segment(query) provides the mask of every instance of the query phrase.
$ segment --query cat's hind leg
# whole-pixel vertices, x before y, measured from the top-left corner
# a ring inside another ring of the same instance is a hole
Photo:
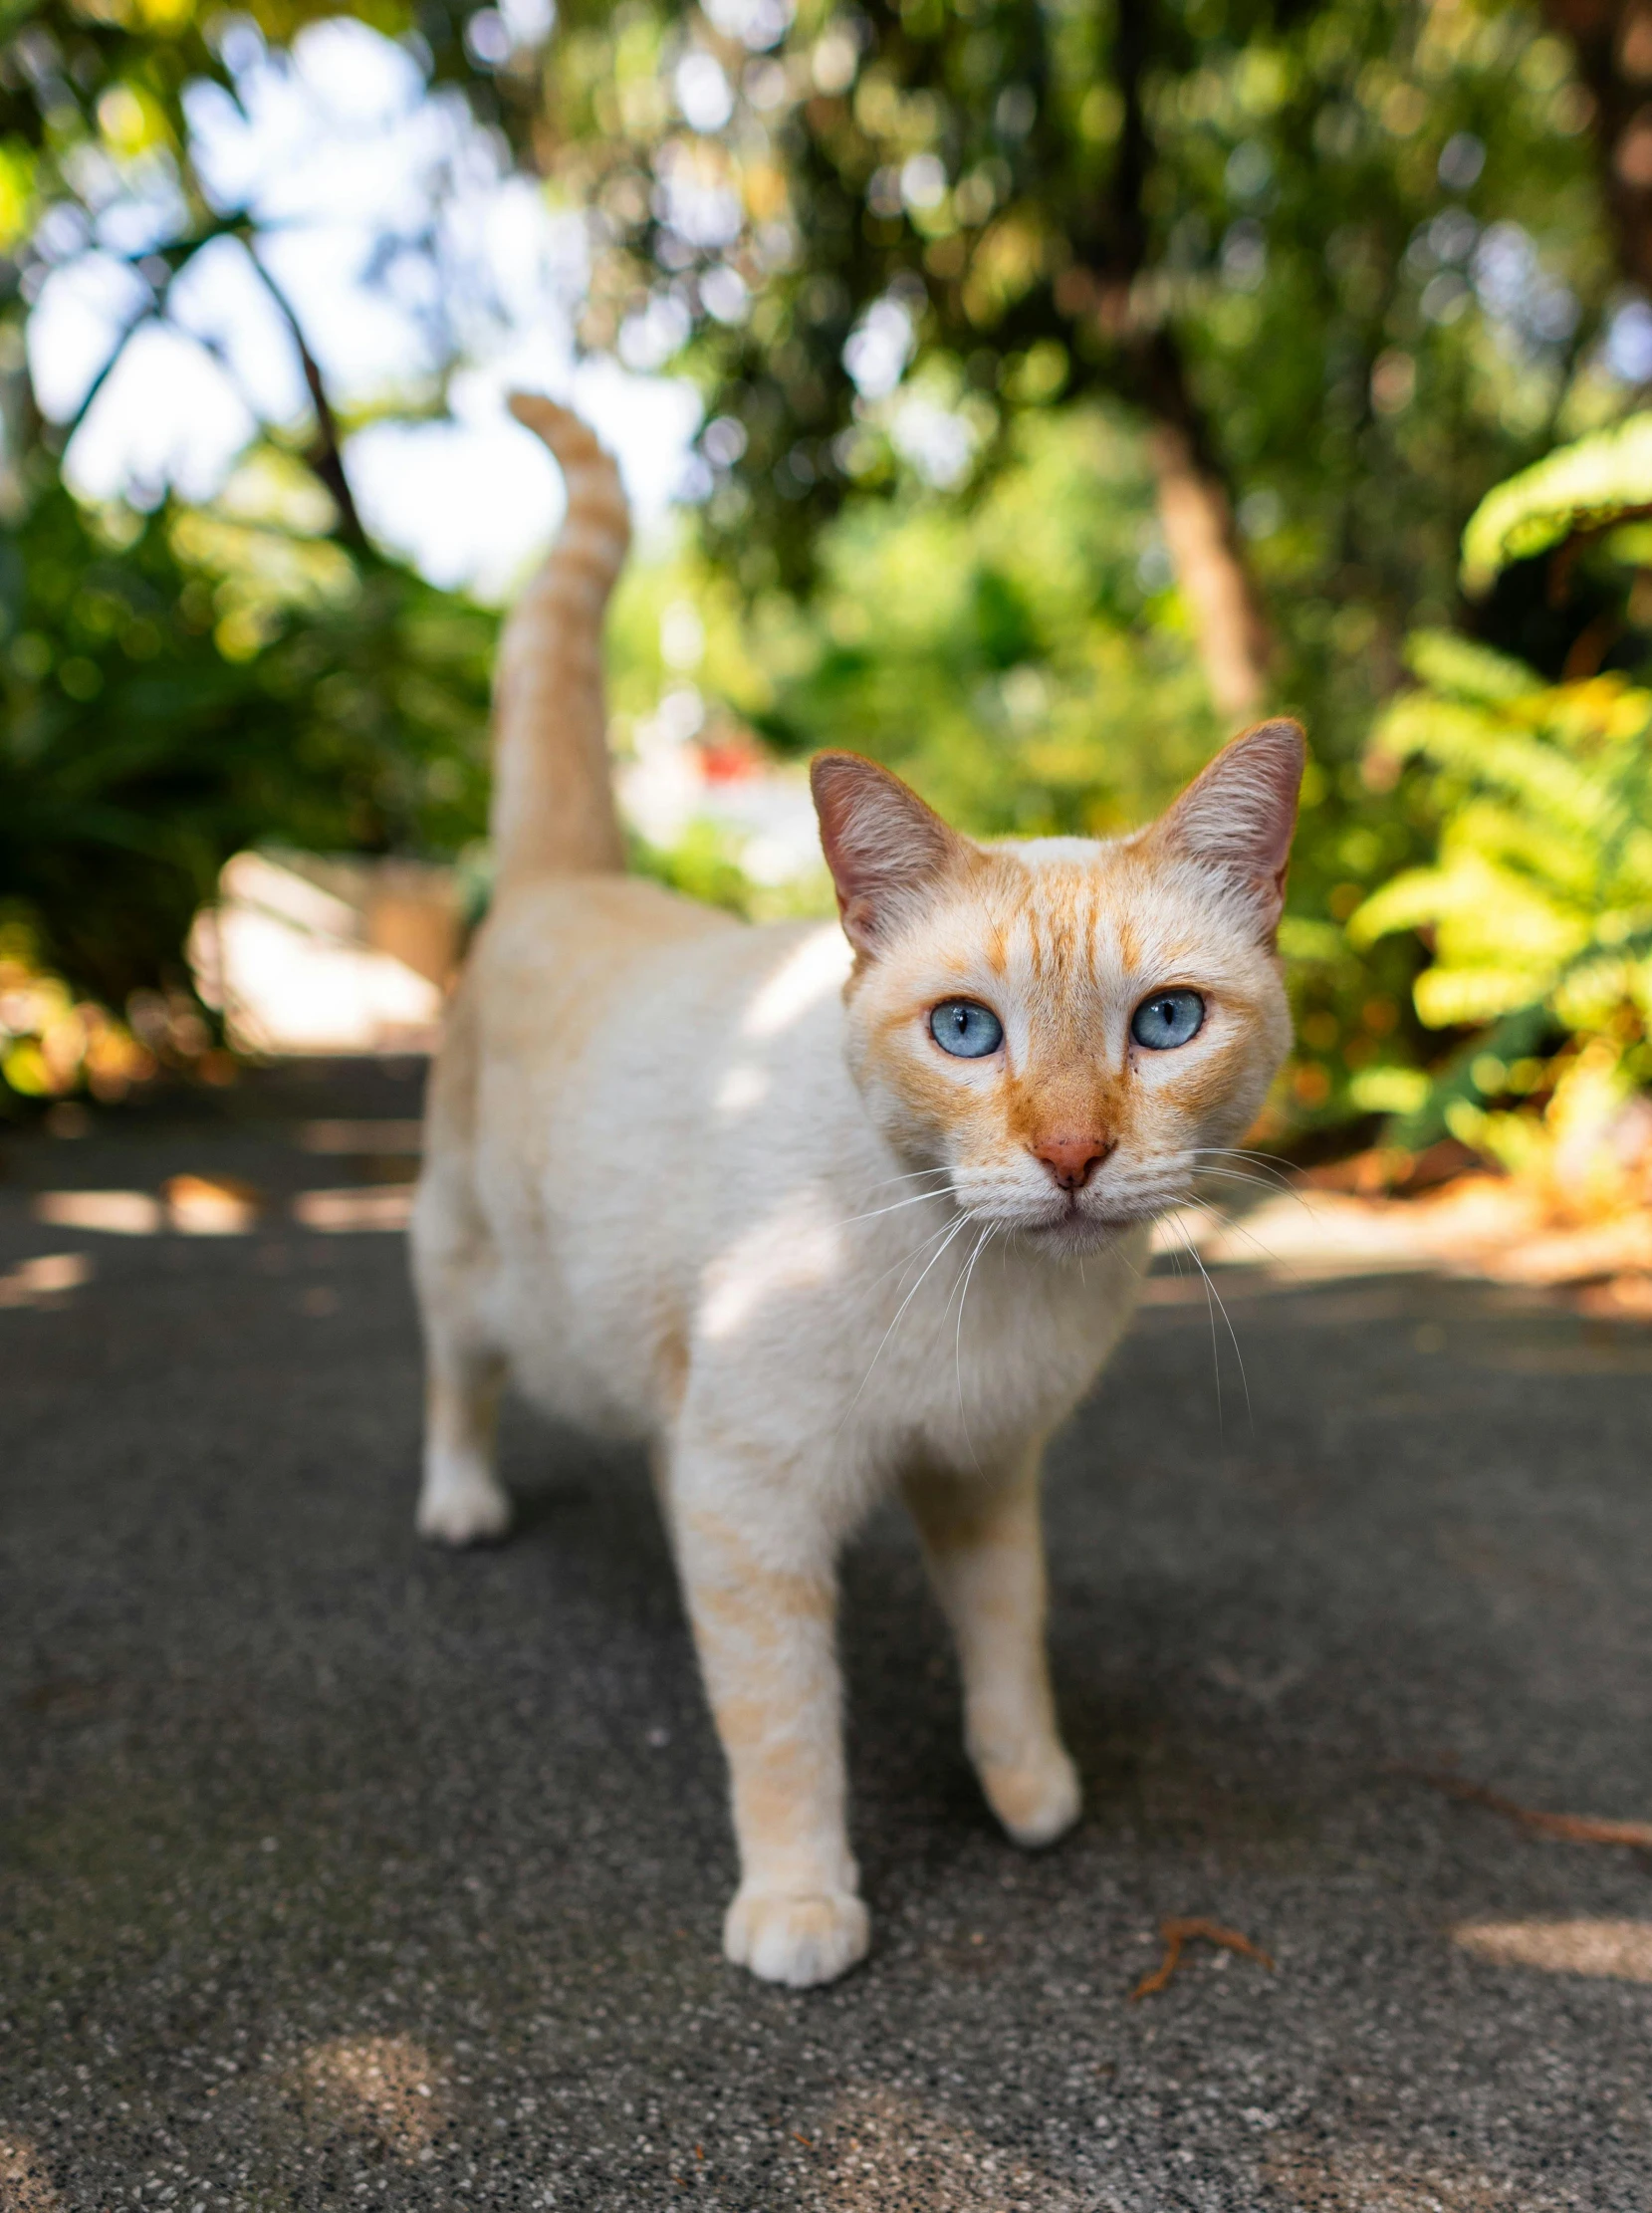
[[[456,1547],[498,1540],[509,1530],[513,1507],[495,1472],[497,1416],[506,1363],[490,1344],[481,1311],[492,1259],[462,1191],[438,1169],[420,1187],[413,1220],[413,1264],[424,1338],[426,1376],[422,1478],[416,1514],[417,1534],[431,1541]]]
[[[431,1541],[456,1547],[497,1540],[507,1534],[512,1518],[511,1498],[499,1481],[494,1467],[498,1404],[505,1364],[497,1356],[440,1335],[427,1343],[425,1426],[421,1485],[416,1515],[417,1534]]]
[[[1020,1464],[999,1474],[912,1473],[902,1487],[919,1532],[931,1579],[956,1639],[963,1685],[967,1748],[991,1807],[1013,1840],[1029,1848],[1052,1843],[1072,1826],[1082,1805],[1076,1770],[1060,1739],[1049,1675],[1045,1638],[1046,1579],[1039,1496],[1040,1451],[1035,1447]]]

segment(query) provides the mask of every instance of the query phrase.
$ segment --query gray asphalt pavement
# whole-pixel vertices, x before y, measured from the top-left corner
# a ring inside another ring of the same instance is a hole
[[[912,1542],[893,1514],[874,1523],[848,1562],[845,1620],[856,1838],[876,1934],[867,1966],[820,1994],[765,1989],[720,1962],[717,1930],[734,1874],[719,1762],[641,1465],[513,1416],[505,1456],[522,1528],[503,1550],[438,1557],[411,1533],[419,1369],[400,1238],[297,1227],[289,1195],[406,1167],[303,1152],[293,1138],[306,1116],[415,1112],[415,1077],[284,1073],[189,1122],[153,1113],[77,1138],[7,1141],[0,1222],[0,2208],[516,2207],[785,2209],[1521,2213],[1652,2206],[1652,1856],[1549,1839],[1418,1779],[1447,1766],[1528,1806],[1625,1819],[1652,1814],[1652,1335],[1467,1286],[1381,1280],[1289,1288],[1231,1274],[1224,1286],[1249,1374],[1251,1422],[1229,1359],[1219,1427],[1205,1305],[1162,1281],[1102,1390],[1055,1448],[1050,1499],[1056,1679],[1088,1801],[1080,1831],[1045,1857],[1021,1857],[994,1831],[961,1755],[954,1677]],[[242,1236],[118,1235],[43,1224],[39,1190],[158,1188],[174,1172],[246,1176],[271,1195],[264,1222]],[[1131,2004],[1165,1915],[1211,1915],[1268,1949],[1276,1969],[1199,1944],[1165,1991]]]

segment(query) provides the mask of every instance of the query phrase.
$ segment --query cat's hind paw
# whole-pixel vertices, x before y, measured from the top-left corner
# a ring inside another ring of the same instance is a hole
[[[839,1891],[796,1896],[740,1890],[730,1905],[724,1927],[725,1956],[764,1980],[802,1988],[831,1982],[864,1957],[869,1946],[869,1918],[863,1902],[853,1894]]]
[[[1053,1844],[1072,1827],[1081,1812],[1081,1789],[1074,1765],[1064,1751],[1055,1746],[1039,1760],[1014,1765],[983,1762],[979,1770],[982,1785],[994,1812],[1013,1841],[1028,1849]]]
[[[457,1548],[500,1541],[508,1532],[514,1515],[510,1497],[500,1485],[492,1479],[435,1485],[427,1481],[420,1496],[416,1517],[417,1534],[429,1542]]]

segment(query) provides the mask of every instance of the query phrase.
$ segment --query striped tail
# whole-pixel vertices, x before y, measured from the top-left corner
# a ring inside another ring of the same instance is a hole
[[[518,393],[510,398],[511,411],[545,441],[563,468],[568,502],[564,524],[552,551],[515,606],[501,636],[494,685],[494,772],[491,821],[498,883],[521,882],[548,872],[620,871],[625,857],[610,783],[601,656],[604,609],[629,543],[628,511],[615,465],[589,428],[570,411],[543,396]]]

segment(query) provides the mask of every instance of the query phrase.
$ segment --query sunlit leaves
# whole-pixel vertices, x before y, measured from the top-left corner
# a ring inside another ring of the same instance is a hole
[[[1463,580],[1466,591],[1482,595],[1509,564],[1546,552],[1582,531],[1601,532],[1630,515],[1640,517],[1652,510],[1652,414],[1638,414],[1618,425],[1564,447],[1495,488],[1480,505],[1466,528],[1463,543]]]
[[[1431,684],[1396,703],[1378,734],[1379,757],[1411,759],[1426,767],[1428,796],[1440,819],[1437,857],[1429,866],[1404,870],[1368,899],[1349,924],[1356,945],[1402,930],[1426,931],[1432,956],[1414,987],[1420,1018],[1433,1029],[1473,1030],[1519,1018],[1562,1040],[1552,1069],[1524,1087],[1559,1104],[1559,1116],[1543,1145],[1509,1112],[1493,1114],[1462,1091],[1461,1075],[1448,1071],[1454,1131],[1512,1160],[1547,1159],[1579,1100],[1577,1070],[1586,1067],[1607,1103],[1652,1073],[1647,1037],[1652,1007],[1652,836],[1647,827],[1652,781],[1652,695],[1614,676],[1551,687],[1508,659],[1443,636],[1418,639],[1412,659]],[[1474,1090],[1494,1101],[1507,1090],[1505,1061],[1483,1049],[1470,1070]]]

